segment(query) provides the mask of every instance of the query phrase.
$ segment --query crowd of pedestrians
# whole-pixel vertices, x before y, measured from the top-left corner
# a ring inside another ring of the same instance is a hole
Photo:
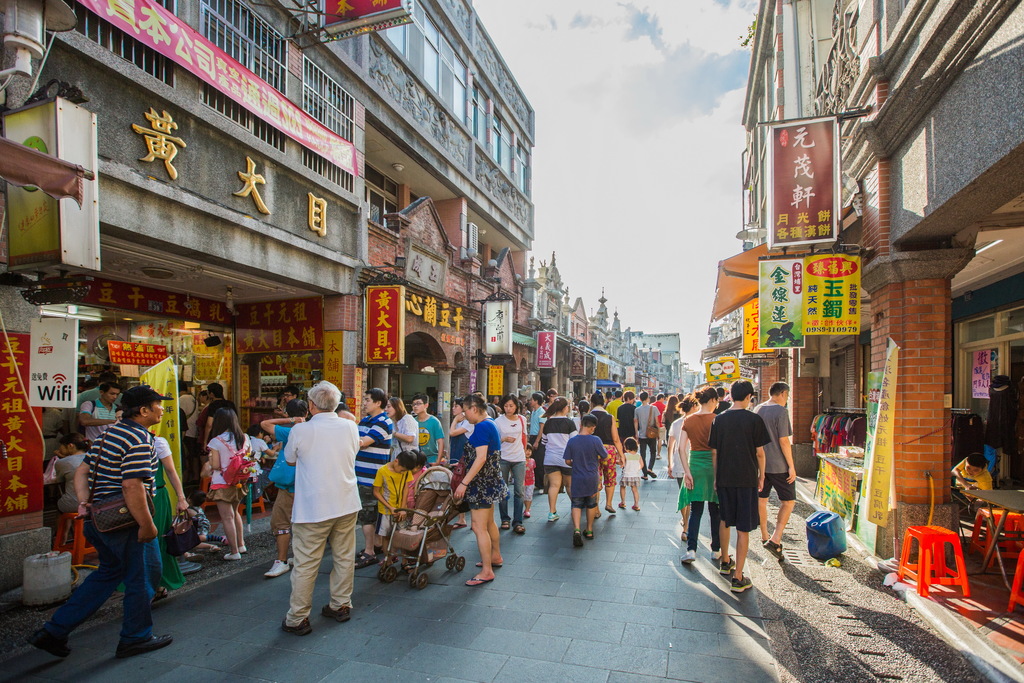
[[[772,385],[769,399],[753,409],[754,387],[747,381],[734,382],[725,411],[719,389],[710,387],[689,395],[651,397],[647,392],[599,392],[575,403],[551,390],[532,394],[524,403],[513,394],[489,404],[479,392],[455,401],[447,436],[424,395],[414,395],[408,412],[403,400],[375,387],[362,396],[361,419],[348,412],[342,393],[327,381],[311,387],[305,401],[290,386],[273,417],[242,431],[236,407],[212,384],[206,401],[184,402],[196,419],[184,419],[190,443],[200,447],[199,462],[210,489],[186,497],[165,443],[151,433],[168,398],[143,385],[122,393],[102,384],[82,420],[98,440],[78,436],[60,441],[66,464],[60,470],[85,521],[85,534],[100,555],[99,567],[29,642],[53,654],[66,657],[68,635],[124,583],[125,616],[117,654],[122,658],[168,645],[171,638],[152,634],[151,603],[182,584],[177,562],[161,557],[160,528],[170,526],[171,504],[163,486],[171,486],[177,495],[177,509],[197,522],[206,546],[226,545],[225,561],[237,561],[246,552],[243,523],[237,509],[247,490],[225,474],[232,458],[257,451],[265,457],[266,479],[278,489],[270,518],[278,554],[265,576],[272,579],[291,571],[292,595],[281,629],[300,636],[311,632],[312,591],[328,542],[331,548],[330,601],[320,609],[323,616],[342,623],[350,618],[354,570],[380,564],[385,540],[402,517],[410,485],[431,466],[459,467],[461,479],[451,493],[462,512],[452,530],[464,527],[467,514],[480,559],[466,587],[489,585],[502,565],[501,531],[525,535],[534,495],[547,495],[549,525],[559,521],[558,498],[565,492],[571,509],[571,544],[580,549],[596,537],[595,520],[626,509],[629,488],[633,512],[641,512],[641,482],[656,479],[656,463],[667,444],[667,475],[678,482],[684,565],[696,561],[704,509],[709,511],[711,556],[737,593],[752,587],[744,571],[750,533],[759,529],[765,549],[781,557],[782,535],[795,499],[786,384]],[[114,532],[100,532],[89,516],[92,508],[123,495],[131,524]],[[768,535],[767,498],[773,488],[782,502],[773,535]],[[212,535],[202,505],[206,500],[216,503],[223,536]],[[188,469],[195,452],[182,457]],[[735,528],[735,552],[729,549]],[[63,510],[75,501],[62,499]]]

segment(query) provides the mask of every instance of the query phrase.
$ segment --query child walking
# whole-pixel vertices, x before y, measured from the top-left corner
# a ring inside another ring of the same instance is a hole
[[[608,455],[601,439],[593,434],[598,424],[598,418],[590,413],[580,417],[580,433],[569,440],[564,453],[564,461],[572,467],[570,488],[571,512],[574,527],[573,540],[574,547],[583,547],[583,538],[593,540],[593,524],[598,512],[598,495],[601,483],[600,474],[600,461]],[[581,533],[581,519],[586,510],[586,528]]]
[[[525,490],[523,498],[524,502],[524,518],[530,518],[531,514],[530,512],[536,479],[535,475],[536,461],[532,458],[527,458],[524,479]]]
[[[639,452],[639,446],[637,440],[632,437],[627,437],[623,443],[625,463],[623,467],[620,485],[620,502],[618,507],[625,510],[625,492],[627,485],[632,489],[633,503],[632,510],[640,511],[640,501],[638,488],[643,472],[644,464]]]

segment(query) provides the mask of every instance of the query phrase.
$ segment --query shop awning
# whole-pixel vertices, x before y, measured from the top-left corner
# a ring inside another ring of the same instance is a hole
[[[718,270],[715,299],[711,319],[717,320],[756,298],[758,293],[758,260],[768,254],[767,244],[763,244],[721,261]]]
[[[529,347],[536,347],[536,341],[533,336],[515,332],[513,332],[513,343]]]
[[[9,139],[0,137],[0,176],[9,183],[19,186],[35,186],[54,199],[72,198],[81,206],[83,199],[83,180],[94,178],[93,173],[80,166],[43,153]]]

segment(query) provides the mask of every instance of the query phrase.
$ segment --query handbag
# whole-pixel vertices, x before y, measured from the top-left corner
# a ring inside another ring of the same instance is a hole
[[[184,513],[179,513],[174,519],[171,527],[164,535],[165,544],[168,553],[173,556],[180,556],[197,546],[200,542],[199,535],[193,520]]]
[[[660,431],[657,425],[657,419],[653,412],[657,409],[653,406],[649,406],[648,419],[645,434],[646,439],[658,439],[660,435]]]
[[[43,475],[43,485],[49,485],[58,483],[56,468],[57,463],[60,457],[55,455],[50,460],[47,465]]]
[[[89,505],[90,511],[90,518],[97,531],[105,533],[131,528],[138,525],[128,507],[123,493],[113,495],[98,503],[94,503],[97,469],[94,469],[90,487]],[[147,503],[151,517],[155,511],[152,496],[146,495]],[[102,454],[105,437],[105,433],[96,449],[98,466],[98,456]]]
[[[295,485],[296,472],[297,467],[288,464],[283,454],[280,454],[274,464],[269,473],[269,480],[279,487],[284,487],[288,489],[293,489]]]

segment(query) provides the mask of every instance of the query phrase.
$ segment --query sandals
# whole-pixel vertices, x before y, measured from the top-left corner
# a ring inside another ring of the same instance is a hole
[[[511,523],[508,521],[502,521],[500,527],[501,530],[509,530],[511,527]]]
[[[621,509],[626,509],[627,506],[622,502],[621,501],[618,505],[618,508]]]
[[[525,534],[525,528],[524,526],[520,524],[521,525],[516,525],[513,529],[514,533],[521,535]]]
[[[378,563],[375,556],[365,553],[365,551],[361,551],[356,558],[355,569],[361,569]]]
[[[633,505],[632,508],[632,510],[636,511],[640,511],[640,507],[637,505]]]
[[[593,540],[594,536],[594,534],[592,530],[584,530],[582,533],[583,537],[588,540]]]
[[[169,597],[169,592],[167,588],[163,587],[159,587],[156,591],[151,601],[153,603],[163,600]]]

